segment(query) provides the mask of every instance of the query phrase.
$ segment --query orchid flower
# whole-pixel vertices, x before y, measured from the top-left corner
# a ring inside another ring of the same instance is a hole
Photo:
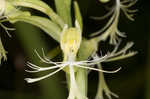
[[[118,51],[119,45],[120,43],[117,44],[112,52],[108,52],[107,55],[110,57],[105,61],[107,62],[114,61],[122,59],[133,56],[138,53],[135,51],[131,51],[127,52],[133,45],[135,43],[131,42],[128,42],[125,47]],[[99,82],[97,92],[97,94],[95,99],[104,99],[103,95],[103,91],[109,99],[112,99],[112,96],[116,97],[117,99],[119,96],[112,92],[111,91],[107,85],[105,80],[103,72],[99,72]],[[97,66],[99,69],[102,69],[102,64],[100,63],[98,63]],[[95,57],[92,58],[98,59],[100,57],[97,55],[95,55]]]
[[[112,15],[109,20],[107,24],[100,30],[91,35],[94,36],[95,36],[103,32],[103,34],[97,37],[94,38],[96,38],[98,42],[103,40],[103,41],[110,37],[110,39],[109,43],[115,45],[115,47],[113,51],[110,53],[109,51],[108,53],[111,58],[107,60],[107,62],[114,61],[122,59],[129,57],[130,57],[136,54],[138,52],[128,52],[127,54],[127,50],[131,48],[133,46],[133,42],[126,43],[128,44],[118,52],[119,43],[120,45],[120,40],[118,36],[122,37],[126,37],[126,35],[122,32],[119,31],[118,26],[120,14],[121,9],[122,10],[127,18],[133,21],[134,21],[134,17],[133,19],[134,13],[138,10],[134,10],[128,9],[132,6],[138,1],[136,0],[123,0],[125,1],[116,0],[116,5],[104,16],[99,18],[95,17],[95,19],[103,19]],[[99,81],[96,98],[94,99],[104,99],[103,95],[103,91],[109,99],[112,99],[111,95],[117,98],[119,96],[110,91],[109,87],[107,85],[104,77],[103,72],[99,72]],[[97,65],[99,69],[102,69],[102,65],[101,63],[97,64]],[[103,0],[100,0],[100,2],[105,3]],[[107,2],[110,0],[106,1]]]
[[[60,62],[53,61],[47,57],[43,48],[41,56],[36,49],[35,52],[37,56],[41,62],[49,65],[50,66],[42,67],[27,61],[27,65],[30,69],[24,71],[31,73],[35,73],[54,70],[43,76],[35,78],[24,78],[28,83],[32,83],[40,81],[54,75],[60,71],[64,71],[66,74],[68,83],[69,91],[68,99],[88,99],[86,95],[87,93],[87,77],[88,73],[83,72],[84,70],[91,71],[91,70],[99,72],[99,81],[97,91],[96,99],[103,99],[103,91],[109,99],[112,99],[112,96],[118,98],[118,96],[110,90],[106,83],[103,73],[116,73],[122,68],[120,67],[115,70],[110,71],[106,70],[103,70],[102,63],[107,62],[114,61],[126,58],[134,55],[138,52],[128,51],[133,45],[133,42],[126,43],[126,46],[119,50],[120,41],[120,37],[126,37],[125,33],[121,32],[118,28],[119,21],[121,10],[127,18],[133,21],[134,14],[137,10],[130,9],[138,0],[115,0],[115,4],[112,8],[107,14],[100,18],[94,18],[97,19],[103,19],[107,17],[111,17],[110,18],[104,27],[91,35],[96,37],[90,39],[82,38],[82,25],[83,27],[82,21],[82,17],[78,5],[76,1],[74,3],[74,17],[72,17],[71,9],[72,5],[71,5],[73,0],[59,1],[61,0],[55,0],[56,10],[57,8],[57,13],[41,0],[36,1],[26,0],[14,0],[13,2],[8,0],[0,0],[0,26],[4,28],[8,36],[12,36],[8,33],[8,30],[16,30],[13,28],[8,28],[1,23],[8,21],[11,23],[14,23],[18,21],[21,21],[29,23],[39,27],[60,43],[60,47],[63,54],[63,61],[58,61]],[[109,44],[115,45],[113,50],[99,56],[97,53],[98,45],[100,41],[104,41],[108,39],[110,37]],[[45,18],[40,16],[33,15],[28,11],[20,11],[22,10],[15,7],[27,7],[35,9],[44,13],[50,17],[50,19]],[[2,59],[5,60],[7,59],[5,50],[0,39],[0,64]],[[100,2],[105,3],[109,2],[111,0],[99,0]],[[73,27],[72,20],[76,19]],[[81,78],[84,78],[85,83],[81,84],[83,83],[79,82],[84,80]],[[88,49],[90,43],[94,45]],[[84,88],[79,88],[84,84]],[[96,36],[101,33],[103,33],[99,36]],[[64,4],[66,6],[60,6]],[[87,49],[89,50],[85,51],[86,47]],[[79,53],[84,53],[84,55]],[[83,56],[86,58],[81,58]],[[89,54],[85,56],[85,54]]]
[[[136,0],[123,0],[125,1],[116,0],[116,4],[115,5],[105,16],[98,18],[95,17],[95,19],[103,19],[111,15],[112,15],[108,22],[103,28],[96,32],[91,35],[91,36],[95,36],[101,33],[103,33],[102,35],[97,37],[98,41],[105,40],[109,37],[110,37],[110,39],[109,43],[115,45],[119,42],[120,38],[119,40],[119,37],[126,37],[125,33],[124,32],[120,32],[120,30],[118,28],[119,19],[120,15],[120,11],[122,10],[127,18],[133,21],[134,21],[134,17],[133,19],[134,13],[138,10],[134,10],[128,9],[132,6],[138,1]]]
[[[57,69],[56,70],[42,77],[36,78],[25,78],[25,80],[29,83],[31,83],[36,82],[51,76],[62,70],[63,70],[68,74],[70,75],[70,90],[69,94],[68,99],[76,99],[74,98],[83,99],[87,99],[86,96],[85,96],[81,94],[76,82],[75,77],[75,68],[81,68],[86,69],[93,70],[101,72],[110,73],[114,73],[118,72],[121,68],[121,67],[116,70],[112,71],[107,71],[99,69],[90,66],[97,65],[95,64],[103,62],[105,61],[111,57],[112,57],[111,54],[102,56],[103,57],[92,59],[93,60],[76,61],[76,56],[82,39],[80,27],[77,21],[75,22],[77,27],[73,28],[68,28],[66,24],[62,32],[61,39],[61,48],[64,54],[64,61],[62,62],[54,62],[49,59],[45,56],[44,52],[42,49],[43,55],[43,57],[40,56],[36,50],[35,51],[35,52],[42,62],[53,65],[54,66],[46,67],[40,67],[36,65],[29,62],[27,64],[32,70],[25,70],[28,72],[33,73],[50,70],[55,69]]]

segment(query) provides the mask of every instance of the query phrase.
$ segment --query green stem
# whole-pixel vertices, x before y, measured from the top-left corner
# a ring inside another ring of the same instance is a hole
[[[83,69],[81,69],[77,72],[75,72],[75,79],[76,77],[75,82],[76,82],[79,93],[78,95],[80,96],[77,96],[75,95],[76,98],[75,99],[85,99],[87,95],[87,71]],[[68,73],[66,73],[66,77],[69,93],[71,90],[70,91],[71,84],[70,86],[71,82],[70,76],[72,76]],[[75,96],[73,96],[72,99],[74,99],[73,97]]]
[[[78,61],[83,60],[84,60],[88,59],[89,55],[90,57],[92,53],[96,51],[97,47],[97,42],[96,44],[95,40],[89,40],[83,39],[81,45],[80,49],[79,50],[78,56],[79,56],[77,60],[80,60]],[[77,71],[76,76],[77,85],[79,86],[80,90],[82,93],[82,95],[83,93],[86,97],[87,95],[88,86],[87,88],[88,81],[88,75],[87,70],[79,68]]]
[[[87,70],[83,69],[80,69],[76,74],[76,79],[78,86],[78,87],[83,95],[86,96],[87,96],[87,91],[88,87],[87,89],[88,82],[87,84],[88,80],[88,77]]]

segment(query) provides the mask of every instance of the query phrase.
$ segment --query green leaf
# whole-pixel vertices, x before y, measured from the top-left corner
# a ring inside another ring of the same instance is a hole
[[[24,22],[29,23],[38,27],[44,31],[53,38],[57,41],[61,40],[60,39],[60,34],[61,30],[58,25],[54,23],[48,19],[42,17],[36,16],[17,16],[19,17],[12,18],[10,19],[12,23],[14,23],[18,21],[20,21]]]
[[[31,16],[30,12],[26,11],[21,11],[18,9],[17,9],[12,5],[10,4],[12,3],[7,2],[6,7],[5,16],[9,17],[8,18],[8,21],[12,22],[10,23],[15,23],[19,21],[20,21],[24,22],[29,23],[38,27],[44,31],[53,38],[57,41],[61,40],[60,39],[60,35],[61,29],[58,25],[46,18],[37,16]]]
[[[63,17],[62,18],[65,22],[67,24],[70,26],[72,26],[72,22],[71,11],[71,1],[73,0],[55,0],[56,9],[59,16]]]
[[[64,22],[61,18],[61,17],[56,14],[51,7],[42,1],[40,0],[14,0],[10,2],[15,6],[21,6],[35,9],[40,11],[44,13],[49,16],[52,20],[54,22],[61,26],[63,29],[64,25]]]

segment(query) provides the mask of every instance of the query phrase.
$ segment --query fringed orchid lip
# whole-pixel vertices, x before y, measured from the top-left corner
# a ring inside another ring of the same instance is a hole
[[[102,33],[102,35],[97,37],[96,37],[98,41],[104,40],[105,41],[109,36],[110,38],[110,39],[109,43],[115,45],[119,42],[120,38],[118,37],[126,37],[125,33],[120,31],[118,28],[118,26],[120,15],[121,9],[125,15],[129,20],[134,21],[134,13],[137,12],[137,9],[129,9],[138,1],[136,0],[127,0],[119,1],[121,0],[116,0],[116,4],[115,5],[107,14],[102,17],[92,17],[95,19],[103,19],[107,17],[111,16],[109,20],[104,27],[96,32],[95,32],[90,36],[94,37]]]
[[[29,83],[31,83],[36,82],[51,76],[55,74],[63,69],[68,66],[72,66],[80,68],[92,70],[100,72],[110,73],[114,73],[118,72],[121,68],[121,67],[116,70],[112,71],[107,71],[91,67],[89,67],[97,64],[97,63],[105,61],[109,56],[106,55],[100,58],[98,58],[91,60],[80,61],[76,61],[72,62],[74,61],[68,62],[70,61],[64,62],[53,62],[47,58],[46,59],[45,55],[43,55],[44,57],[43,59],[37,52],[36,50],[37,57],[38,56],[42,62],[53,65],[54,66],[46,67],[40,67],[36,65],[29,62],[28,61],[27,66],[31,68],[32,69],[34,70],[26,70],[26,72],[33,73],[45,71],[46,71],[54,69],[58,69],[56,70],[53,72],[52,72],[45,76],[37,78],[26,78],[25,80]]]
[[[106,62],[113,61],[117,59],[121,59],[135,55],[138,52],[128,52],[127,54],[127,50],[133,46],[133,42],[128,42],[126,46],[119,51],[118,50],[119,45],[115,47],[113,51],[112,52],[108,52],[106,55],[99,57],[98,56],[98,55],[93,56],[93,59],[92,60],[78,61],[71,61],[57,62],[53,62],[45,56],[43,49],[42,48],[43,56],[43,57],[40,56],[36,50],[35,51],[35,52],[41,61],[44,63],[52,65],[53,66],[47,67],[40,67],[36,65],[29,62],[28,61],[27,66],[31,68],[32,69],[34,70],[26,70],[27,72],[34,73],[39,72],[46,71],[54,69],[58,69],[53,72],[52,72],[45,76],[37,78],[28,78],[24,79],[29,83],[32,83],[38,81],[39,81],[46,78],[51,76],[60,71],[66,67],[68,66],[72,66],[85,69],[92,70],[100,72],[109,73],[114,73],[118,72],[121,68],[121,67],[116,70],[112,71],[108,71],[100,69],[98,69],[91,66],[96,65],[99,63],[104,62]]]
[[[107,59],[106,62],[115,61],[130,57],[135,55],[136,54],[138,53],[136,52],[127,51],[132,47],[134,43],[132,42],[128,42],[125,47],[118,51],[119,46],[120,42],[116,45],[116,46],[112,52],[108,52],[108,55],[111,57]],[[104,77],[103,72],[99,72],[99,82],[97,92],[96,98],[94,99],[103,99],[104,97],[103,98],[103,93],[105,93],[105,95],[109,98],[107,99],[112,99],[112,96],[116,97],[117,99],[119,96],[111,91],[107,85]],[[102,64],[100,63],[98,63],[97,66],[99,69],[102,69]],[[95,58],[98,58],[98,56],[95,56]]]

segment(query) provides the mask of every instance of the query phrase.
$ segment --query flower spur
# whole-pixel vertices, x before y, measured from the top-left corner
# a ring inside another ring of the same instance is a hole
[[[102,17],[92,17],[95,19],[103,19],[110,16],[111,15],[112,15],[107,24],[101,29],[91,35],[92,37],[101,34],[99,33],[103,33],[102,35],[97,37],[97,39],[98,41],[105,40],[109,37],[110,37],[110,42],[108,43],[116,45],[120,39],[118,38],[121,37],[126,37],[125,33],[124,32],[120,32],[118,28],[119,19],[120,15],[120,10],[122,10],[127,18],[133,21],[134,21],[134,17],[133,19],[134,14],[137,10],[138,9],[132,10],[128,8],[132,7],[137,1],[138,0],[123,0],[125,1],[116,0],[115,5],[107,14]]]

